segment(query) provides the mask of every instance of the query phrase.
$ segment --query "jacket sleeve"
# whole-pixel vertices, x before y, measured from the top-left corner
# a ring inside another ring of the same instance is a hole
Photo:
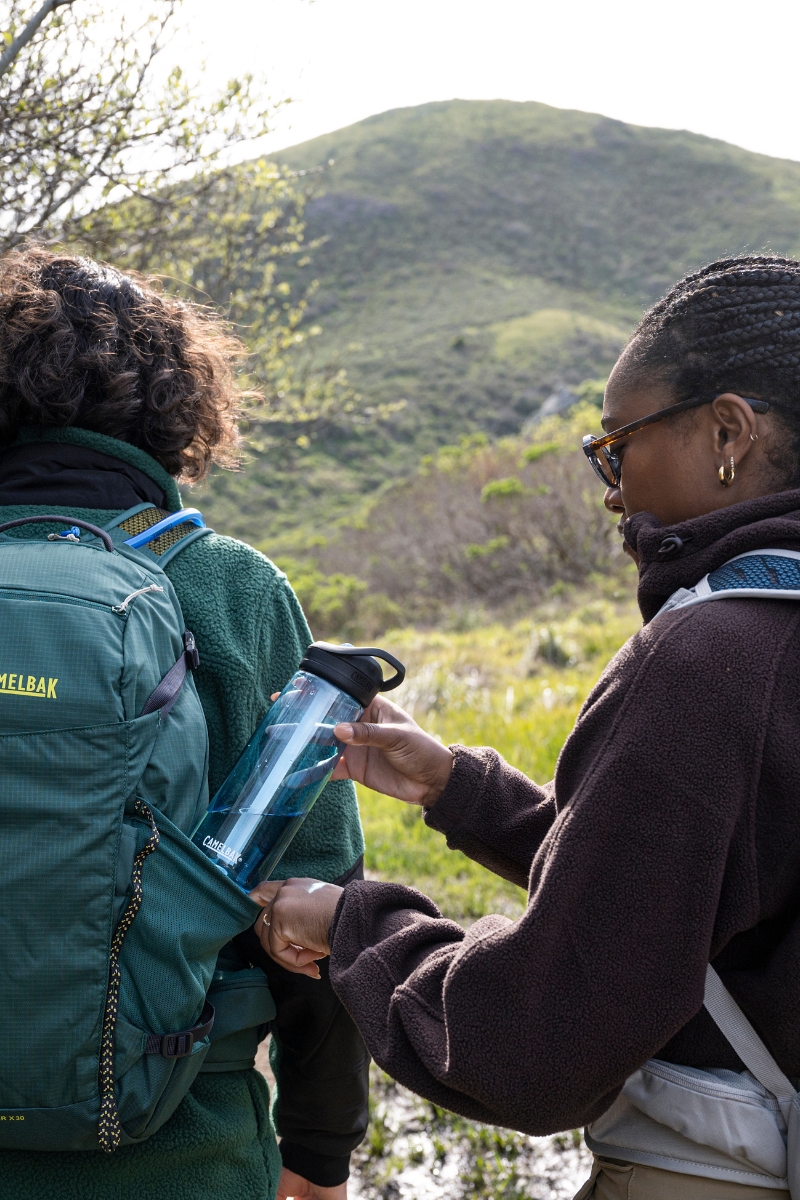
[[[270,1061],[279,1083],[273,1112],[283,1164],[318,1186],[334,1186],[348,1179],[350,1155],[365,1137],[369,1116],[369,1055],[358,1029],[331,986],[327,961],[320,964],[322,979],[316,982],[304,976],[291,975],[272,962],[267,971],[279,1013],[273,1026]]]
[[[735,829],[737,846],[751,846],[749,828],[780,646],[755,646],[747,692],[732,704],[727,663],[732,634],[718,604],[657,621],[620,652],[591,696],[561,754],[553,792],[557,814],[542,836],[548,801],[543,791],[484,751],[474,758],[475,781],[446,822],[451,841],[519,880],[526,852],[533,851],[527,910],[520,920],[486,916],[466,931],[442,917],[432,902],[409,887],[357,880],[344,889],[331,930],[333,985],[354,1017],[377,1064],[411,1089],[466,1116],[539,1135],[578,1126],[605,1112],[627,1077],[688,1023],[702,1006],[705,965],[736,929],[716,928],[717,913]],[[746,856],[735,863],[736,917],[748,929],[758,920],[758,891],[754,863]],[[685,620],[696,622],[694,637],[685,636]]]
[[[447,786],[435,804],[425,810],[424,817],[428,825],[447,835],[448,847],[457,849],[498,875],[526,889],[533,858],[557,816],[552,783],[540,788],[520,772],[508,764],[493,750],[486,748],[472,749],[453,744],[454,764]]]
[[[266,955],[252,929],[236,939],[236,946],[248,960],[266,972],[278,1013],[271,1029],[270,1059],[277,1083],[273,1112],[283,1164],[318,1186],[333,1187],[348,1180],[350,1154],[363,1139],[368,1124],[369,1056],[357,1027],[331,986],[327,960],[320,963],[321,981],[286,972]],[[351,879],[364,876],[360,862],[350,874]]]

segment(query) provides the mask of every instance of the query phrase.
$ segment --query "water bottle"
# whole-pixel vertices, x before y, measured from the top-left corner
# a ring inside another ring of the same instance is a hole
[[[378,693],[395,689],[405,678],[405,668],[394,656],[380,649],[316,642],[309,647],[299,667],[268,712],[214,798],[192,838],[215,865],[246,892],[270,876],[334,770],[345,746],[333,737],[333,728],[339,721],[356,721]],[[393,666],[395,674],[385,681],[378,658]]]

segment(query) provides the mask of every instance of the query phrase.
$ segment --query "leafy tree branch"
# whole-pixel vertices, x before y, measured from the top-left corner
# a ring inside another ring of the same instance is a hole
[[[163,214],[166,207],[162,190],[171,181],[186,179],[215,165],[223,149],[263,136],[275,107],[264,100],[251,75],[230,81],[218,95],[205,100],[197,84],[188,82],[180,67],[173,67],[160,82],[154,69],[166,43],[180,0],[153,0],[153,11],[134,18],[120,5],[120,19],[111,23],[99,0],[50,0],[31,14],[26,0],[6,0],[3,16],[5,73],[0,73],[0,181],[4,202],[0,220],[0,251],[34,235],[56,236],[62,223],[106,201],[127,195],[142,198]]]
[[[304,241],[303,210],[318,172],[292,173],[264,160],[236,166],[220,165],[221,153],[265,134],[273,110],[250,75],[234,80],[210,99],[177,68],[157,69],[181,0],[151,0],[151,10],[133,18],[121,3],[111,22],[103,0],[51,0],[32,8],[29,0],[0,0],[6,70],[0,77],[0,185],[5,202],[0,214],[0,253],[32,237],[79,247],[96,257],[163,278],[167,286],[221,310],[240,331],[248,347],[247,371],[256,400],[250,414],[250,437],[255,448],[301,451],[333,426],[351,427],[381,419],[398,406],[371,407],[351,386],[336,354],[320,364],[311,347],[319,328],[306,322],[307,302],[316,285],[304,277],[311,249]]]
[[[74,0],[46,0],[39,10],[31,17],[21,32],[8,46],[0,57],[0,76],[4,75],[22,50],[31,40],[39,28],[50,14],[57,8],[65,5],[74,3]]]

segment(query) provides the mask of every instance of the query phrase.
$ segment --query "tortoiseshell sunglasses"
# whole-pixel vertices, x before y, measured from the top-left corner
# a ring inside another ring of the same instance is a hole
[[[582,440],[583,450],[596,474],[606,487],[619,487],[621,478],[621,464],[619,455],[608,449],[612,444],[636,432],[641,429],[684,411],[712,403],[716,396],[690,398],[639,419],[602,436],[587,434]],[[746,397],[740,397],[757,413],[766,413],[770,407],[769,402]]]

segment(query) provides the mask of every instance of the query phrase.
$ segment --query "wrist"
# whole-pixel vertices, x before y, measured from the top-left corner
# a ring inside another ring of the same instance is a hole
[[[483,789],[486,767],[482,755],[474,749],[458,744],[453,744],[448,748],[451,756],[451,767],[446,784],[439,793],[435,802],[425,807],[424,816],[426,824],[449,837],[453,830],[462,823],[472,809]]]
[[[279,1144],[283,1166],[318,1187],[335,1187],[344,1183],[348,1180],[350,1172],[350,1153],[341,1156],[315,1152],[297,1143],[282,1139]]]
[[[446,788],[450,779],[454,764],[454,756],[449,747],[441,746],[442,754],[436,767],[431,784],[421,802],[424,808],[432,807],[438,800]]]
[[[344,889],[340,886],[329,883],[326,887],[326,908],[324,916],[325,934],[325,940],[329,953],[330,941],[330,932]]]

